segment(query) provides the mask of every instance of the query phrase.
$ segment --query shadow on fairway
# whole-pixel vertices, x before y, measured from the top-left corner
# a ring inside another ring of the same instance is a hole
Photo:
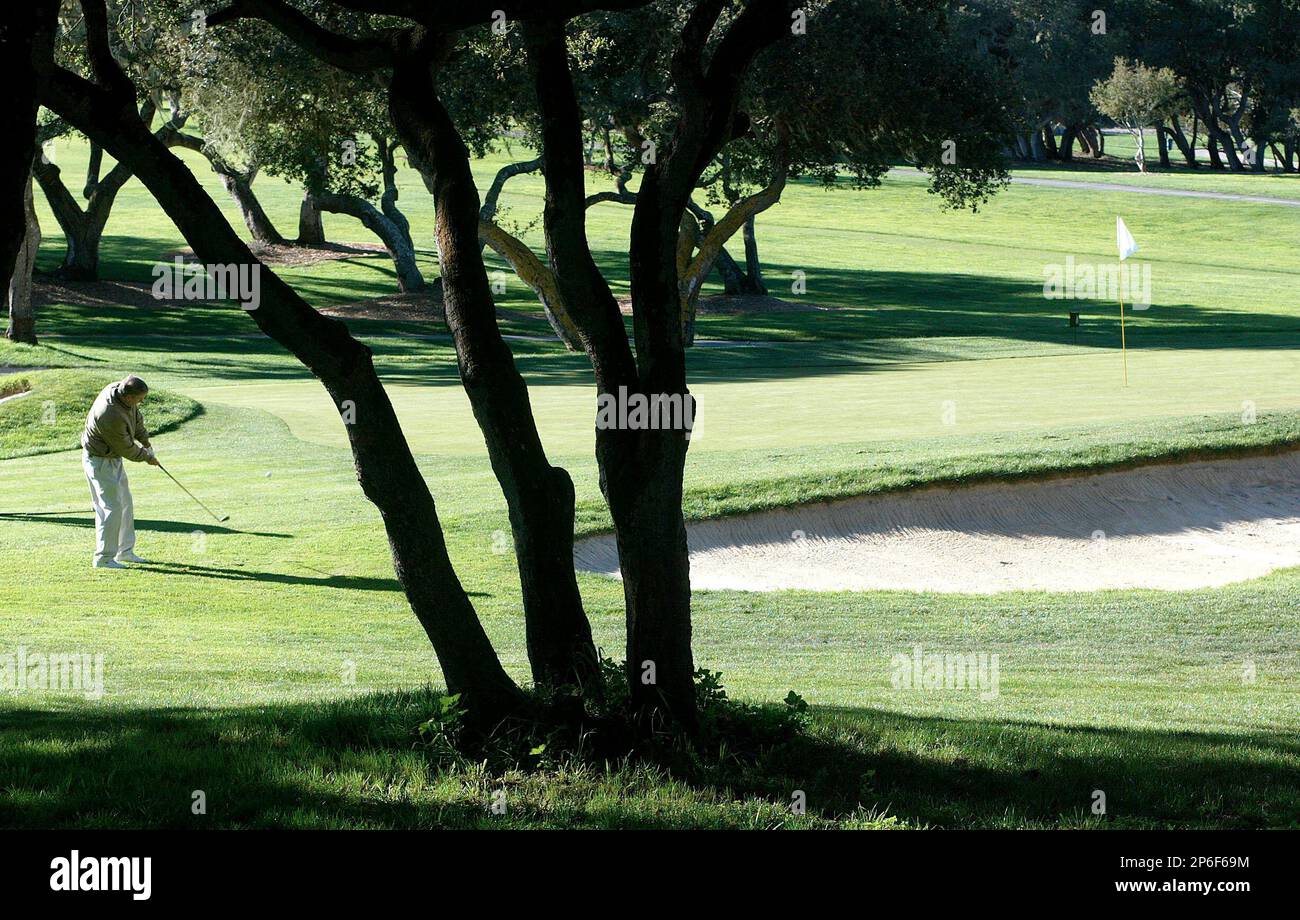
[[[955,827],[1100,826],[1276,827],[1300,824],[1300,744],[1294,736],[1264,732],[1233,734],[1052,726],[1025,722],[919,717],[872,709],[817,708],[812,731],[748,765],[705,755],[686,773],[597,763],[556,772],[538,771],[511,778],[509,814],[494,817],[487,807],[496,782],[475,770],[434,761],[417,743],[415,728],[435,710],[435,693],[422,691],[364,695],[339,702],[222,709],[102,710],[74,701],[55,709],[0,709],[0,825],[73,827],[140,826],[191,827],[742,827],[821,824],[857,814],[890,814],[910,826]],[[794,789],[807,794],[808,819],[791,819],[788,806]],[[191,794],[198,788],[207,793],[208,815],[191,815]],[[1090,812],[1097,789],[1106,794],[1106,816]]]
[[[1045,300],[1042,282],[1009,277],[941,272],[815,269],[808,277],[808,294],[791,295],[778,280],[800,266],[769,265],[773,296],[835,308],[826,310],[700,316],[696,328],[698,338],[763,343],[760,347],[697,347],[688,352],[693,378],[730,380],[787,379],[844,372],[890,370],[906,362],[950,359],[943,339],[977,337],[1065,348],[1117,348],[1120,334],[1117,305],[1104,300]],[[90,313],[54,306],[50,325],[60,333],[86,337],[100,346],[119,346],[140,352],[156,352],[185,373],[227,381],[294,379],[311,380],[310,374],[236,309],[196,304],[174,310],[114,305]],[[1300,317],[1267,311],[1267,303],[1245,314],[1189,304],[1156,303],[1147,311],[1129,313],[1129,348],[1242,349],[1300,346]],[[388,381],[433,386],[461,386],[454,362],[430,359],[450,347],[450,339],[441,323],[370,321],[352,324],[352,332],[372,346],[379,375]],[[567,353],[558,342],[510,341],[520,371],[532,382],[588,384],[591,371],[585,355]],[[500,305],[512,319],[503,321],[503,332],[551,337],[537,304],[506,299]],[[618,279],[625,275],[626,252],[601,251],[596,259]],[[1082,327],[1068,327],[1069,311],[1082,312]],[[1165,259],[1158,264],[1161,271],[1178,271],[1178,261]],[[310,300],[323,304],[331,298],[303,287]],[[373,295],[390,294],[391,288],[376,284]],[[350,301],[371,291],[350,292]],[[1277,274],[1296,275],[1294,271],[1274,269]]]
[[[313,586],[359,590],[402,592],[401,584],[394,578],[379,578],[343,575],[328,573],[306,566],[300,566],[314,572],[320,572],[322,577],[303,576],[238,568],[227,568],[201,565],[189,563],[150,562],[132,567],[164,574],[186,575],[198,577],[240,581],[256,581],[281,584]]]
[[[202,531],[207,534],[232,534],[291,539],[295,535],[287,533],[239,530],[214,524],[136,518],[134,527],[138,531],[172,533],[192,533],[196,531]],[[93,529],[95,525],[94,517],[72,517],[67,515],[77,512],[10,512],[0,514],[0,520],[33,523],[48,523],[66,526],[73,526]]]
[[[288,563],[317,573],[323,577],[297,576],[288,574],[238,568],[226,568],[201,565],[190,563],[151,562],[133,565],[133,568],[165,574],[170,574],[238,581],[258,581],[271,583],[361,590],[402,592],[402,588],[397,579],[355,576],[329,573],[300,563]],[[468,597],[492,597],[484,592],[466,591]]]

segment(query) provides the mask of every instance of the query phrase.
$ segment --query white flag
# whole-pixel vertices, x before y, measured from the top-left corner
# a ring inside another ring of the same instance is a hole
[[[1137,251],[1138,247],[1136,242],[1121,218],[1117,216],[1116,229],[1116,234],[1119,257],[1121,261],[1125,260]]]

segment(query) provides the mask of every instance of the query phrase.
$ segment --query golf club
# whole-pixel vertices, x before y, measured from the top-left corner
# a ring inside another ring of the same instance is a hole
[[[192,499],[219,523],[223,523],[229,520],[229,516],[219,516],[195,496],[168,471],[161,463],[157,463],[158,467],[179,487]]]

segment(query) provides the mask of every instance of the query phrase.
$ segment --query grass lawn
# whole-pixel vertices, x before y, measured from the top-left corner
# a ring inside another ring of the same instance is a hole
[[[1300,826],[1300,569],[1210,591],[976,595],[697,592],[695,654],[741,700],[774,704],[793,688],[813,706],[809,736],[773,751],[760,766],[724,759],[680,774],[618,764],[559,762],[508,775],[437,758],[415,745],[415,726],[429,717],[440,678],[428,644],[396,587],[379,519],[360,493],[337,419],[318,383],[262,337],[239,309],[54,306],[39,316],[40,347],[0,344],[0,364],[73,369],[22,373],[35,387],[57,388],[74,421],[94,381],[136,372],[176,401],[145,406],[167,468],[231,521],[216,527],[155,469],[132,465],[141,553],[154,562],[125,573],[90,570],[93,521],[77,453],[0,454],[0,656],[16,650],[103,654],[105,695],[0,693],[0,825],[331,826]],[[1300,315],[1294,209],[1270,205],[1012,186],[976,214],[943,212],[919,179],[892,176],[871,193],[827,192],[797,183],[758,226],[773,293],[798,269],[808,274],[807,299],[840,311],[701,317],[699,338],[730,342],[691,352],[701,426],[688,463],[687,513],[697,517],[938,481],[1021,475],[1197,452],[1272,449],[1300,442]],[[526,677],[518,588],[505,510],[440,327],[355,321],[370,346],[443,514],[451,556],[509,670]],[[583,358],[531,338],[514,343],[550,456],[575,476],[582,532],[606,526],[592,455],[592,389]],[[1065,260],[1113,260],[1114,214],[1123,214],[1153,269],[1153,306],[1129,318],[1129,388],[1122,387],[1116,305],[1043,299],[1044,267]],[[138,281],[182,241],[134,181],[115,208],[104,250],[105,276]],[[998,695],[894,689],[890,659],[917,647],[998,655]],[[317,305],[356,301],[393,290],[391,264],[366,256],[282,273]],[[585,575],[580,585],[601,646],[622,657],[621,586]],[[604,204],[593,211],[591,236],[610,272],[623,279],[628,210]],[[429,275],[435,274],[429,199],[406,171],[403,200]],[[527,177],[507,187],[506,220],[529,226],[540,206],[540,182]],[[298,193],[266,177],[256,184],[273,219],[290,232]],[[502,305],[530,315],[504,324],[512,334],[543,335],[546,328],[520,284],[511,283]],[[53,267],[63,247],[46,211],[41,266]],[[365,240],[359,224],[327,216],[332,239]],[[80,174],[85,150],[68,143],[57,154],[68,176]],[[787,805],[795,789],[808,793],[809,815],[794,818]],[[190,163],[220,203],[226,199],[205,165]],[[512,805],[504,818],[486,808],[501,787]],[[190,814],[192,790],[206,790],[209,815]],[[16,409],[36,394],[0,406],[0,434]],[[1097,789],[1108,796],[1104,820],[1089,810]],[[1082,307],[1077,340],[1064,313]],[[484,179],[505,159],[478,164]]]

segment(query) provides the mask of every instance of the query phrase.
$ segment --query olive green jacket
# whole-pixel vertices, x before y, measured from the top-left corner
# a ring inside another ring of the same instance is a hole
[[[148,460],[153,455],[148,431],[139,408],[127,406],[120,398],[123,383],[118,382],[109,385],[100,392],[89,411],[80,444],[91,456],[128,459],[136,462]]]

